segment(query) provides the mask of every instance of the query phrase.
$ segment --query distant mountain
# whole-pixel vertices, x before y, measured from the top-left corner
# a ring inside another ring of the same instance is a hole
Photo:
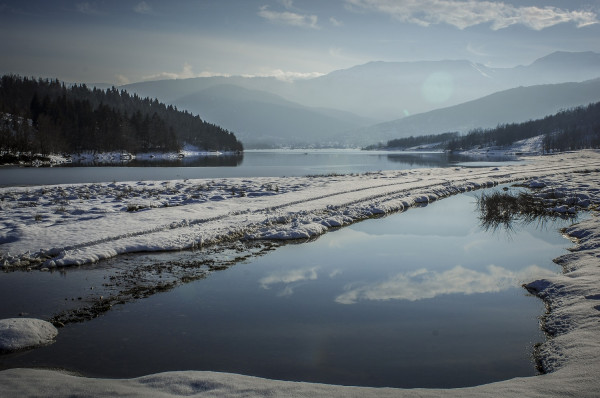
[[[581,52],[577,53],[565,52],[555,52],[535,61],[529,66],[515,68],[514,74],[520,75],[520,84],[527,85],[557,82],[580,82],[586,80],[600,77],[600,54],[592,52]]]
[[[284,146],[291,136],[330,142],[340,139],[339,130],[345,123],[350,131],[364,124],[365,118],[384,122],[464,103],[498,92],[518,87],[583,81],[600,77],[600,54],[592,52],[556,52],[537,60],[530,65],[511,68],[493,68],[463,60],[404,62],[373,62],[333,72],[317,78],[284,82],[274,78],[216,77],[146,82],[127,85],[122,87],[143,97],[155,98],[199,114],[208,121],[222,125],[236,132],[247,142],[250,138],[273,140]],[[219,97],[220,106],[235,105],[235,114],[211,106],[206,96]],[[238,91],[228,88],[226,93],[216,94],[226,86],[236,86]],[[277,101],[267,98],[266,94],[277,95]],[[336,116],[331,111],[335,109],[342,112]],[[284,120],[287,114],[290,119],[287,124]],[[329,109],[325,113],[317,108]],[[242,98],[234,98],[238,93]],[[209,89],[215,90],[201,93]]]
[[[194,94],[211,87],[223,85],[237,86],[246,89],[263,91],[278,95],[281,92],[287,91],[281,86],[291,85],[291,82],[284,82],[271,77],[254,77],[250,78],[238,76],[224,77],[216,77],[177,79],[141,82],[124,85],[119,87],[131,92],[134,92],[143,97],[157,98],[162,101],[172,103],[181,98]]]
[[[361,115],[377,118],[383,121],[398,118],[458,104],[514,87],[569,82],[579,82],[600,77],[600,54],[591,52],[574,53],[564,52],[557,52],[537,60],[530,65],[511,68],[493,68],[463,60],[449,61],[389,62],[373,62],[347,69],[333,72],[318,78],[296,82],[296,90],[287,97],[298,103],[310,102],[313,106],[336,107]]]
[[[489,95],[479,99],[448,107],[356,130],[337,139],[363,145],[386,141],[397,138],[434,134],[453,131],[466,132],[475,128],[492,128],[499,124],[525,122],[532,119],[541,118],[559,111],[600,101],[600,78],[579,83],[567,83],[514,88]]]
[[[296,90],[289,95],[295,101],[301,103],[311,102],[314,106],[335,107],[358,114],[384,120],[426,111],[448,104],[456,104],[481,96],[482,87],[487,87],[490,93],[504,88],[491,78],[493,71],[481,65],[476,65],[468,61],[458,61],[412,62],[374,62],[335,72],[314,79],[296,82]]]
[[[347,112],[307,107],[288,101],[278,96],[262,91],[246,89],[235,85],[217,85],[178,99],[172,103],[178,107],[199,114],[204,118],[235,132],[246,147],[287,146],[308,146],[317,144],[339,146],[340,142],[331,142],[328,138],[359,125],[365,126],[371,124],[372,120],[361,118]]]

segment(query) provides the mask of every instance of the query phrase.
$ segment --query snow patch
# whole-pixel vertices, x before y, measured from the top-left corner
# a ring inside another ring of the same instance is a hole
[[[10,352],[35,347],[52,343],[57,335],[59,331],[50,323],[42,320],[30,318],[9,318],[0,320],[0,352]]]

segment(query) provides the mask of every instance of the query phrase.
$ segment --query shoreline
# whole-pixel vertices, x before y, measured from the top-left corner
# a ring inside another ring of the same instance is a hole
[[[545,302],[548,310],[542,318],[542,327],[549,337],[539,348],[541,364],[546,374],[532,377],[518,378],[475,387],[447,390],[377,388],[336,386],[310,383],[276,381],[241,375],[194,371],[161,373],[132,379],[95,379],[78,377],[51,370],[13,369],[0,372],[0,385],[7,396],[68,396],[74,394],[105,396],[128,393],[132,396],[257,396],[369,396],[421,397],[522,396],[539,397],[573,395],[584,397],[597,396],[600,385],[596,375],[600,369],[600,271],[600,219],[595,212],[590,218],[567,228],[565,233],[577,243],[570,251],[554,260],[565,272],[553,277],[528,283],[524,287]],[[559,174],[554,168],[535,178],[535,186],[546,189],[567,198],[574,194],[585,195],[592,199],[600,200],[600,172],[582,169],[574,173]]]
[[[175,251],[239,240],[288,240],[313,238],[329,230],[379,215],[402,211],[459,193],[516,181],[530,180],[552,174],[563,176],[593,170],[600,170],[600,152],[582,151],[574,153],[540,157],[525,164],[473,169],[454,167],[364,173],[359,175],[335,175],[296,177],[266,177],[81,184],[0,188],[3,203],[2,212],[4,220],[0,220],[0,266],[4,269],[15,267],[38,269],[87,264],[132,252]]]
[[[126,164],[134,160],[153,161],[173,161],[185,158],[204,157],[229,156],[239,155],[244,152],[226,151],[206,151],[191,147],[186,147],[176,152],[143,152],[139,153],[119,152],[96,152],[88,151],[79,153],[63,154],[53,154],[45,155],[28,153],[12,154],[0,154],[0,167],[54,167],[72,163],[84,165],[87,164]]]

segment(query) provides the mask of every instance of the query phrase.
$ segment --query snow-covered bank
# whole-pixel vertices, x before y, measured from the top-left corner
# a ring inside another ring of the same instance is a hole
[[[547,302],[549,311],[544,318],[544,327],[552,336],[540,348],[543,365],[552,373],[526,378],[519,378],[475,387],[446,390],[436,389],[403,389],[352,387],[270,380],[240,375],[200,371],[168,372],[131,379],[114,380],[86,378],[51,370],[31,369],[11,369],[0,372],[0,390],[3,397],[57,397],[80,396],[109,397],[117,396],[144,397],[336,397],[537,397],[597,397],[600,390],[600,381],[597,376],[600,369],[600,314],[599,295],[600,268],[598,262],[600,255],[600,221],[598,217],[592,218],[568,229],[568,233],[580,239],[580,243],[572,253],[562,256],[557,260],[565,269],[565,274],[527,284],[529,288]],[[597,188],[599,183],[597,174],[594,183]]]
[[[475,148],[458,152],[464,155],[473,156],[536,156],[544,154],[544,135],[540,135],[534,137],[517,141],[508,146],[495,146],[479,148]]]
[[[236,239],[298,239],[318,236],[328,230],[376,215],[400,211],[457,193],[514,181],[554,174],[567,175],[591,169],[600,169],[600,152],[586,151],[556,156],[540,157],[526,164],[474,169],[459,167],[394,171],[348,175],[276,178],[244,178],[65,185],[0,189],[0,264],[4,267],[31,267],[48,268],[93,262],[125,253],[145,251],[180,250]]]
[[[237,152],[227,151],[212,151],[202,150],[194,146],[186,144],[181,150],[170,152],[154,152],[132,153],[124,151],[102,152],[91,151],[68,154],[53,154],[49,155],[33,154],[15,154],[0,152],[1,165],[12,165],[38,167],[49,167],[63,165],[69,163],[77,163],[82,165],[97,164],[124,164],[136,159],[149,161],[176,160],[183,158],[222,156],[229,156],[237,154]]]
[[[567,273],[531,283],[527,287],[548,302],[549,313],[544,317],[544,328],[554,336],[540,348],[542,365],[552,373],[543,376],[515,379],[477,387],[452,390],[409,390],[330,386],[319,384],[284,382],[237,375],[207,372],[172,372],[125,380],[109,380],[82,378],[51,371],[17,369],[0,372],[0,390],[3,396],[114,396],[118,395],[139,396],[199,396],[203,397],[246,396],[345,396],[367,397],[371,396],[420,397],[525,396],[532,397],[565,396],[596,397],[600,386],[597,376],[600,365],[600,352],[599,291],[600,223],[597,217],[592,218],[567,230],[574,237],[579,238],[579,246],[573,253],[560,257],[559,261]],[[541,195],[548,195],[549,205],[557,205],[549,198],[559,198],[572,205],[597,203],[600,199],[600,174],[597,170],[598,154],[586,152],[582,154],[543,158],[535,164],[474,170],[470,173],[482,173],[476,177],[468,177],[469,170],[451,169],[457,173],[467,173],[464,180],[439,177],[441,172],[429,170],[403,176],[410,187],[394,186],[394,177],[384,178],[385,173],[370,175],[373,182],[386,183],[395,189],[390,194],[381,193],[382,186],[368,186],[361,176],[341,177],[318,177],[313,180],[322,180],[322,191],[316,190],[319,185],[294,188],[291,184],[268,188],[272,199],[280,198],[285,193],[304,192],[305,198],[288,199],[283,206],[270,211],[287,210],[296,205],[307,213],[296,212],[296,217],[308,216],[313,222],[319,211],[333,211],[368,206],[372,209],[388,209],[382,206],[414,199],[414,203],[439,198],[437,188],[443,193],[449,187],[460,190],[499,182],[503,179],[523,180]],[[330,179],[350,179],[355,177],[366,185],[347,187],[331,193]],[[323,203],[339,198],[348,200],[350,204],[338,203],[322,209]],[[252,197],[247,192],[245,196],[225,197],[218,202],[234,201]],[[294,223],[283,219],[279,227],[294,227]],[[274,226],[262,224],[266,233]],[[315,206],[315,212],[308,210],[309,206]],[[251,216],[253,212],[249,211],[241,215]]]

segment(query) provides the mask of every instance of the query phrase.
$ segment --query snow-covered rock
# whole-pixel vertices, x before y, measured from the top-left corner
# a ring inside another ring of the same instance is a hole
[[[0,320],[0,352],[8,352],[35,347],[52,343],[59,332],[51,323],[39,319],[27,318],[9,318]]]

